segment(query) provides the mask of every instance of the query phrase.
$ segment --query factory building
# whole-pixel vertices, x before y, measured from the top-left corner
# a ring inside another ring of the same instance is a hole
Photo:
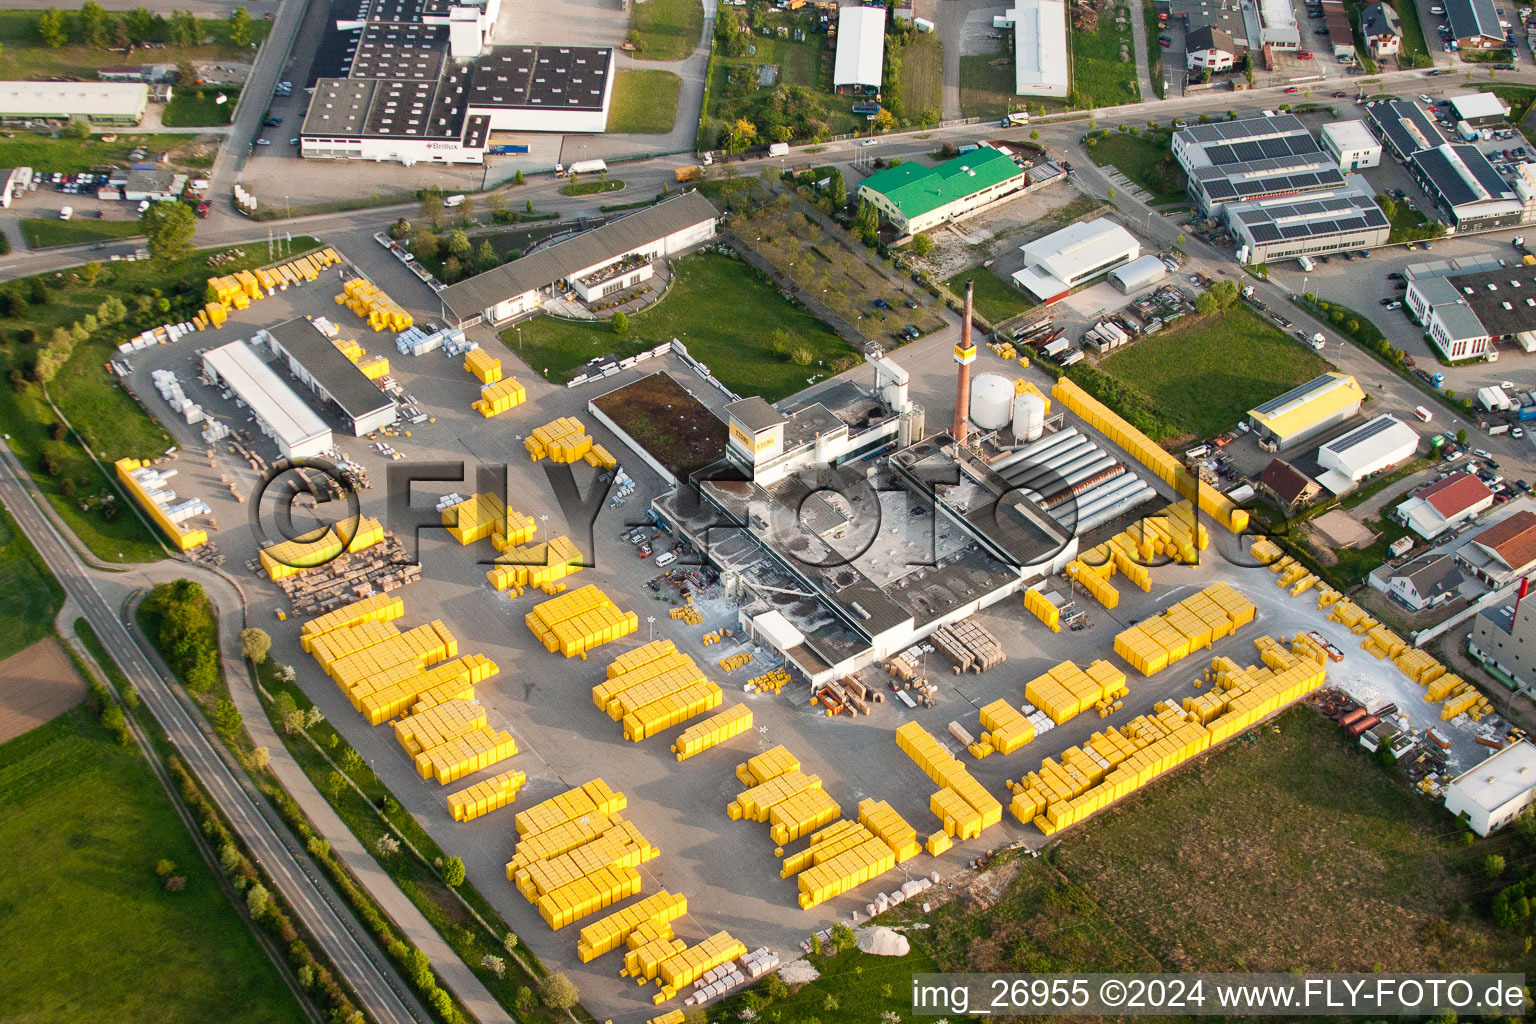
[[[543,297],[568,287],[581,289],[589,299],[598,298],[650,276],[650,262],[671,256],[714,238],[719,213],[701,193],[690,191],[532,252],[519,259],[450,286],[438,293],[445,315],[462,328],[483,322],[495,325],[539,308]],[[632,265],[619,275],[608,274],[609,269],[628,260]]]
[[[878,93],[883,79],[884,41],[886,11],[884,7],[847,6],[840,8],[833,78],[834,89],[839,93]]]
[[[1433,118],[1417,103],[1411,100],[1378,100],[1365,104],[1366,119],[1375,133],[1395,159],[1406,165],[1413,155],[1423,150],[1435,148],[1450,141]]]
[[[1449,97],[1447,101],[1453,109],[1455,120],[1477,128],[1502,125],[1508,121],[1511,109],[1495,93],[1479,92],[1459,96]]]
[[[1350,375],[1330,371],[1249,411],[1249,423],[1261,441],[1273,450],[1287,448],[1345,422],[1357,413],[1365,396],[1355,379]]]
[[[1118,290],[1127,295],[1133,294],[1153,285],[1164,278],[1168,272],[1167,266],[1159,256],[1149,254],[1138,258],[1112,271],[1109,276],[1110,283]]]
[[[1452,815],[1461,819],[1479,836],[1485,836],[1508,824],[1536,798],[1536,746],[1522,739],[1494,753],[1479,764],[1452,780],[1446,787],[1445,806]]]
[[[1395,506],[1394,518],[1426,540],[1432,540],[1456,528],[1494,505],[1494,495],[1482,482],[1469,473],[1458,471],[1450,474],[1433,484],[1421,489],[1411,497]]]
[[[1341,494],[1353,488],[1367,478],[1415,458],[1419,444],[1419,435],[1413,428],[1390,414],[1383,414],[1324,444],[1318,450],[1318,463],[1324,471],[1318,479],[1321,484],[1334,494]]]
[[[482,163],[496,132],[604,132],[614,76],[611,48],[544,45],[489,46],[489,37],[500,7],[500,0],[487,0],[484,6],[436,0],[392,0],[377,4],[356,0],[328,26],[316,57],[309,105],[299,134],[301,155],[309,158],[448,163]]]
[[[1104,217],[1092,221],[1076,223],[1022,246],[1025,267],[1011,276],[1015,285],[1041,302],[1050,303],[1065,297],[1074,288],[1092,281],[1136,259],[1140,254],[1140,243],[1124,228]]]
[[[1383,245],[1390,235],[1390,222],[1375,201],[1368,183],[1362,177],[1351,175],[1343,187],[1296,196],[1227,204],[1219,208],[1238,245],[1237,260],[1249,264]]]
[[[1453,263],[1416,265],[1408,268],[1409,285],[1404,301],[1414,319],[1425,327],[1430,341],[1448,361],[1496,356],[1493,344],[1496,339],[1511,339],[1527,352],[1536,350],[1536,267],[1524,266],[1497,267],[1495,260],[1465,267]]]
[[[1526,587],[1522,586],[1515,602],[1480,611],[1475,615],[1468,643],[1468,652],[1493,674],[1520,687],[1529,688],[1536,685],[1536,602],[1526,603]]]
[[[994,19],[994,27],[1014,29],[1015,91],[1017,95],[1066,97],[1070,89],[1068,61],[1066,5],[1063,0],[1019,0],[1005,14]]]
[[[1382,154],[1381,144],[1363,120],[1348,120],[1325,124],[1321,131],[1322,148],[1332,157],[1342,173],[1349,174],[1361,169],[1379,166]]]
[[[874,172],[859,185],[858,195],[872,204],[884,219],[903,235],[914,235],[963,216],[1022,188],[1029,184],[1027,174],[1011,157],[984,145],[932,168],[915,161],[909,161]]]
[[[110,82],[74,82],[0,81],[0,123],[11,124],[22,122],[82,120],[102,127],[131,127],[141,123],[146,113],[149,99],[149,86],[142,83]]]
[[[1443,0],[1452,38],[1462,50],[1493,49],[1504,47],[1506,42],[1504,28],[1493,0]]]
[[[332,403],[353,435],[362,436],[396,422],[398,407],[355,363],[339,350],[314,322],[305,317],[297,317],[258,332],[253,341],[266,344],[276,356],[285,360],[291,373],[325,402]]]
[[[1333,158],[1323,151],[1300,120],[1292,114],[1192,125],[1173,134],[1172,153],[1188,177],[1188,190],[1204,216],[1214,216],[1217,207],[1225,203],[1257,200],[1341,187],[1345,181]]]
[[[1366,118],[1387,149],[1428,193],[1449,222],[1458,228],[1484,229],[1520,223],[1525,206],[1512,185],[1505,181],[1476,146],[1454,143],[1446,137],[1432,117],[1413,101],[1381,101],[1366,104]]]
[[[321,418],[243,341],[235,341],[203,353],[203,375],[226,388],[250,410],[260,431],[274,440],[283,458],[293,459],[320,457],[334,447],[332,433]]]

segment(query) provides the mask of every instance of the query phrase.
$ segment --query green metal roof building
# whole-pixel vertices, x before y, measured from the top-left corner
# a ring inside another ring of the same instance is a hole
[[[1010,157],[987,145],[933,167],[910,161],[877,172],[860,183],[858,195],[872,203],[886,219],[905,235],[913,235],[974,210],[1024,186],[1027,182],[1026,173]]]

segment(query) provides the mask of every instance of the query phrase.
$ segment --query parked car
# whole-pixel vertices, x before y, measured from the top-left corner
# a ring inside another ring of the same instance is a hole
[[[1309,50],[1298,50],[1297,55],[1298,59],[1305,60],[1310,60],[1314,59],[1314,55]]]
[[[269,146],[272,144],[270,140],[262,137],[255,138],[255,145],[260,146]]]

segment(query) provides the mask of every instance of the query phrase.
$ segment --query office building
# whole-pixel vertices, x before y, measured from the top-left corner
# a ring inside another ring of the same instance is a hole
[[[1362,169],[1379,166],[1382,154],[1382,146],[1363,120],[1349,120],[1328,123],[1323,126],[1320,137],[1323,149],[1332,157],[1342,173],[1349,174]]]
[[[1352,174],[1343,187],[1296,196],[1226,204],[1218,208],[1239,246],[1236,259],[1243,264],[1261,263],[1385,244],[1390,234],[1390,222],[1375,201],[1367,182]]]
[[[1344,178],[1332,157],[1321,149],[1301,121],[1292,114],[1191,125],[1174,133],[1171,152],[1188,176],[1188,189],[1204,216],[1214,216],[1216,208],[1225,203],[1256,200],[1335,188],[1344,185]]]

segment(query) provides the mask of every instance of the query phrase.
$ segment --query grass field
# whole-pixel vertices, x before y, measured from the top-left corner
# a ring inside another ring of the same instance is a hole
[[[1188,201],[1188,195],[1180,184],[1180,168],[1169,152],[1166,141],[1162,136],[1148,137],[1146,133],[1134,137],[1128,133],[1112,132],[1107,136],[1094,137],[1086,150],[1098,165],[1115,167],[1133,181],[1152,194],[1152,204],[1159,205]]]
[[[238,100],[239,90],[208,87],[195,87],[190,89],[174,88],[171,102],[162,108],[162,123],[168,127],[198,127],[228,125]],[[220,96],[225,98],[223,103],[218,102]]]
[[[632,28],[639,32],[638,50],[634,55],[637,59],[663,61],[682,60],[690,54],[701,39],[704,19],[702,0],[647,0],[633,5]]]
[[[903,48],[899,89],[903,113],[906,118],[916,118],[925,110],[942,111],[942,48],[936,32],[916,32]]]
[[[727,57],[717,49],[709,82],[708,105],[703,134],[707,146],[717,146],[724,123],[743,117],[758,124],[761,137],[771,116],[793,128],[796,139],[822,138],[867,129],[867,120],[852,113],[853,97],[836,95],[830,92],[830,63],[833,51],[827,46],[827,37],[810,31],[810,19],[773,14],[774,23],[800,27],[805,32],[805,41],[753,35],[754,56]],[[757,85],[758,70],[769,64],[779,68],[776,85],[764,89]]]
[[[1180,425],[1195,437],[1211,437],[1234,426],[1251,408],[1331,369],[1331,364],[1294,341],[1241,304],[1211,318],[1190,317],[1173,327],[1112,354],[1098,365],[1100,369],[1148,397],[1168,421]]]
[[[190,47],[166,46],[138,51],[127,56],[121,51],[89,47],[77,42],[71,42],[56,50],[45,46],[37,31],[38,10],[0,10],[0,80],[63,78],[94,79],[96,69],[104,66],[149,63],[175,64],[181,61],[252,60],[254,49],[236,47],[228,43],[228,23],[222,19],[199,19],[198,24],[209,44]],[[267,33],[270,23],[256,17],[250,24],[252,40],[259,43]],[[79,3],[68,3],[67,10],[78,9]]]
[[[963,302],[966,278],[974,280],[974,302],[976,310],[985,318],[995,325],[1030,308],[1033,304],[1027,296],[988,268],[975,267],[954,275],[944,283]]]
[[[960,57],[960,101],[963,115],[967,117],[1000,116],[1019,106],[1019,99],[1014,92],[1015,74],[1012,62],[997,55],[972,55]],[[994,66],[993,61],[1002,61]]]
[[[613,89],[612,103],[606,129],[609,134],[665,134],[672,130],[676,117],[681,80],[675,73],[659,70],[624,70],[619,73]]]
[[[53,619],[63,602],[63,591],[6,511],[0,507],[0,632],[0,660],[25,649],[53,632]]]
[[[151,771],[139,755],[110,741],[83,706],[0,747],[0,839],[9,851],[0,872],[0,947],[10,980],[0,991],[0,1019],[46,1024],[139,1021],[197,1024],[226,1015],[237,1005],[240,1020],[295,1024],[307,1020],[243,919],[231,907]],[[154,869],[159,859],[169,859],[187,883],[181,892],[164,892]]]
[[[1139,94],[1131,30],[1128,22],[1125,31],[1117,31],[1111,11],[1107,10],[1101,14],[1098,30],[1093,32],[1071,31],[1072,65],[1072,89],[1077,97],[1077,105],[1083,107],[1103,107],[1137,102]],[[1119,58],[1122,43],[1131,55],[1131,60],[1123,61]],[[1129,17],[1140,17],[1140,12],[1133,11]]]
[[[113,142],[107,142],[99,135],[85,140],[55,139],[39,134],[18,131],[12,138],[0,138],[0,166],[12,167],[29,166],[39,173],[72,173],[88,170],[92,165],[105,164],[127,165],[129,152],[137,147],[170,154],[170,162],[195,167],[199,162],[192,156],[204,154],[212,144],[200,143],[196,136],[156,134],[116,134]]]
[[[134,237],[141,234],[138,220],[79,220],[63,221],[55,218],[26,218],[21,221],[23,231],[30,247],[36,249]]]
[[[520,355],[530,367],[552,381],[564,383],[592,358],[613,354],[621,358],[677,338],[727,386],[741,395],[759,395],[773,402],[805,387],[807,378],[850,351],[845,342],[811,313],[788,304],[779,293],[736,259],[716,253],[702,253],[672,263],[673,280],[669,294],[655,308],[630,317],[628,334],[618,338],[605,320],[588,324],[540,316],[522,325]],[[803,346],[809,355],[809,363],[798,365],[769,350],[769,333],[776,328],[786,331],[793,346]],[[510,329],[502,333],[502,341],[515,351],[519,349],[519,335]]]
[[[128,323],[100,329],[76,350],[49,386],[49,394],[110,472],[110,462],[125,456],[148,457],[170,446],[171,436],[134,401],[103,366],[114,347],[132,332],[176,319],[202,297],[211,250],[202,250],[163,270],[147,261],[105,263],[95,285],[86,285],[77,271],[39,276],[47,286],[46,303],[29,297],[26,312],[6,318],[0,341],[0,376],[9,377],[12,368],[26,373],[39,344],[26,339],[28,330],[45,343],[56,327],[66,327],[97,308],[110,294],[122,297],[130,312]],[[71,436],[52,440],[49,430],[57,420],[37,384],[0,386],[0,430],[10,435],[10,445],[51,502],[90,550],[105,561],[124,562],[157,560],[165,554],[136,515],[124,508],[114,522],[106,519],[104,497],[117,493]],[[244,255],[220,268],[223,273],[267,264],[266,248],[252,245],[240,250]],[[46,452],[58,463],[55,476],[44,473],[41,460]],[[302,252],[316,245],[311,237],[294,238],[294,252]],[[149,304],[148,312],[136,313],[139,296]],[[164,313],[156,307],[162,297],[170,308]],[[18,287],[30,285],[33,279],[22,279]]]

